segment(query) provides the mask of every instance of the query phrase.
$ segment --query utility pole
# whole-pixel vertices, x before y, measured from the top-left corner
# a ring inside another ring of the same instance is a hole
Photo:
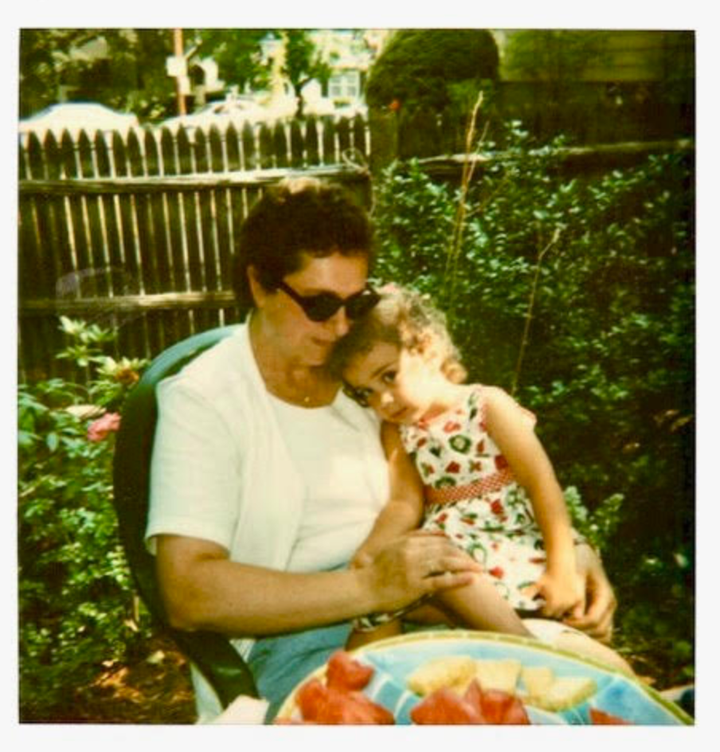
[[[173,29],[173,40],[174,56],[179,60],[184,58],[183,29]],[[178,74],[176,78],[176,94],[178,111],[178,115],[186,115],[186,110],[185,99],[182,86],[181,78]]]

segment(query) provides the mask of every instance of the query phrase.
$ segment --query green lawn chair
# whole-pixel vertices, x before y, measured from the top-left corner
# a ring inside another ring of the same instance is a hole
[[[114,458],[114,501],[119,521],[120,533],[130,567],[138,590],[152,616],[175,641],[181,650],[200,670],[218,695],[223,707],[227,707],[238,695],[259,696],[250,669],[225,636],[209,631],[183,632],[172,628],[168,625],[155,575],[154,558],[146,550],[144,540],[148,510],[151,455],[157,416],[156,387],[161,380],[176,373],[199,354],[216,344],[235,330],[236,326],[227,326],[194,335],[167,349],[152,362],[139,382],[130,393],[124,407]]]

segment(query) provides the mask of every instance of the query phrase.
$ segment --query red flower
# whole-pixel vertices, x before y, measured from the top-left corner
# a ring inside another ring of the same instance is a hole
[[[95,442],[99,442],[103,440],[112,432],[119,430],[121,417],[118,413],[107,413],[91,423],[88,428],[87,433],[88,440]]]
[[[476,452],[479,454],[483,454],[485,450],[484,439],[480,441],[479,441],[476,447]]]
[[[446,521],[447,517],[448,516],[446,512],[443,512],[435,518],[435,522],[438,523],[442,523]]]
[[[427,442],[427,437],[423,437],[418,440],[418,441],[416,445],[416,448],[420,448],[426,444]]]
[[[458,462],[454,461],[452,461],[446,466],[445,471],[449,473],[457,473],[459,472],[461,468]]]
[[[502,504],[499,500],[496,500],[491,503],[491,512],[497,516],[504,516],[505,512],[504,508]]]
[[[461,428],[461,424],[455,421],[448,421],[443,428],[444,433],[451,433],[460,429]]]
[[[496,566],[489,570],[489,574],[494,577],[498,578],[498,579],[503,577],[504,575],[504,570],[500,567]]]
[[[509,464],[503,455],[496,455],[495,460],[496,470],[503,470],[510,466]]]
[[[474,525],[475,523],[475,519],[470,517],[465,516],[461,518],[461,522],[468,525]]]
[[[399,100],[398,99],[394,99],[389,105],[388,103],[388,109],[391,111],[396,112],[400,110],[401,104]]]

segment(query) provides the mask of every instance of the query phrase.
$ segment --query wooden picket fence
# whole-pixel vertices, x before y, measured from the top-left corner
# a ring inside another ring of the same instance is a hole
[[[369,133],[366,121],[359,117],[351,120],[326,118],[253,125],[174,133],[166,129],[132,129],[126,134],[81,131],[75,139],[66,131],[58,141],[49,133],[42,143],[33,135],[19,145],[19,377],[21,381],[73,373],[69,364],[53,357],[65,344],[59,325],[60,314],[92,322],[119,332],[114,354],[148,358],[190,334],[238,319],[231,290],[230,266],[237,230],[251,205],[266,186],[295,173],[328,177],[345,183],[363,201],[369,201]]]

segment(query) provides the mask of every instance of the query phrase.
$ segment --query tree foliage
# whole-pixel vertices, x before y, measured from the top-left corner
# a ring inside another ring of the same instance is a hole
[[[196,53],[202,57],[211,57],[218,65],[219,75],[227,85],[236,85],[241,92],[251,89],[262,89],[268,85],[270,73],[268,67],[261,54],[261,42],[271,30],[265,29],[200,29],[195,32],[199,45]]]
[[[174,101],[174,83],[166,72],[166,59],[173,51],[171,29],[22,29],[20,39],[20,117],[27,117],[58,101],[60,91],[64,88],[71,99],[96,101],[119,111],[131,111],[140,116],[163,116],[171,113]]]
[[[452,102],[452,84],[471,81],[476,89],[483,79],[496,79],[499,61],[497,48],[492,34],[488,30],[465,29],[425,29],[421,30],[400,30],[393,35],[380,56],[370,69],[366,93],[368,104],[372,106],[386,106],[394,102],[410,108],[424,106],[442,110]]]
[[[317,80],[326,85],[332,73],[329,61],[324,58],[316,46],[307,30],[299,29],[290,29],[279,32],[285,40],[285,59],[282,70],[292,86],[298,104],[297,115],[302,118],[304,105],[302,90],[311,80]]]

